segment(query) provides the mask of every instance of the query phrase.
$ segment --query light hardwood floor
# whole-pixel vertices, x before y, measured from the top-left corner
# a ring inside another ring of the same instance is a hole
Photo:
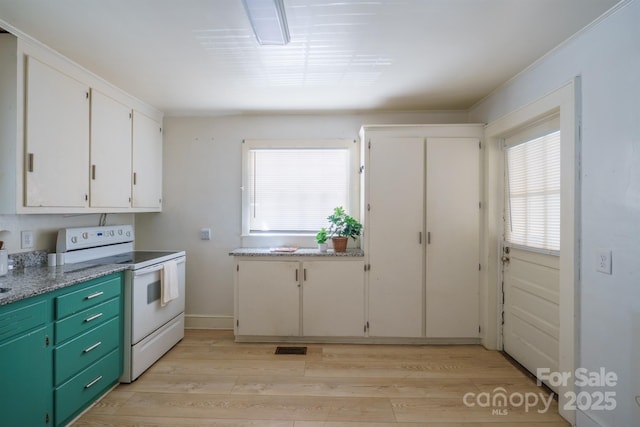
[[[308,344],[308,355],[274,355],[276,344],[239,344],[234,342],[232,331],[188,330],[184,339],[134,383],[117,387],[75,422],[74,426],[271,426],[286,427],[390,427],[395,426],[460,427],[516,426],[521,427],[568,427],[557,413],[557,404],[554,400],[546,412],[542,403],[527,410],[519,401],[519,395],[533,401],[534,394],[548,399],[548,393],[538,387],[499,353],[486,350],[480,346],[402,346],[323,344]],[[486,405],[484,398],[492,398],[502,393],[511,398],[511,406]]]

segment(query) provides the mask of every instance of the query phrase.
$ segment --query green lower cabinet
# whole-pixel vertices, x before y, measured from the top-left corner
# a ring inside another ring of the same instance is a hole
[[[45,294],[0,306],[0,427],[46,427],[66,425],[117,383],[122,371],[123,320],[122,313],[122,293],[123,273],[116,273]]]
[[[53,402],[51,388],[53,371],[51,362],[52,354],[52,324],[46,323],[47,307],[46,301],[40,300],[34,303],[30,301],[26,304],[17,303],[0,307],[0,424],[4,427],[53,426]]]
[[[94,401],[94,400],[105,392],[117,382],[121,372],[121,357],[119,349],[116,349],[69,380],[55,389],[55,403],[56,425],[60,426],[64,425],[70,421]]]

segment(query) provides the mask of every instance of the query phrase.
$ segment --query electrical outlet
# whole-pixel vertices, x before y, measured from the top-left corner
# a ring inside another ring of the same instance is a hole
[[[601,249],[597,251],[596,260],[596,271],[611,275],[612,273],[612,251],[607,249]]]
[[[21,249],[32,249],[34,246],[34,236],[33,231],[29,230],[23,230],[25,231],[21,231]]]
[[[203,240],[211,240],[211,229],[209,228],[203,228],[201,229],[200,230],[200,239]]]

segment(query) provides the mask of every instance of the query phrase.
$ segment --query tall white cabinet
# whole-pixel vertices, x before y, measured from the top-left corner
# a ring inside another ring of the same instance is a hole
[[[479,337],[479,271],[480,247],[479,236],[481,207],[480,192],[480,145],[483,129],[481,125],[410,125],[404,126],[366,126],[361,129],[363,172],[362,203],[365,231],[362,241],[368,265],[368,332],[370,337],[389,337],[451,339],[475,339]]]

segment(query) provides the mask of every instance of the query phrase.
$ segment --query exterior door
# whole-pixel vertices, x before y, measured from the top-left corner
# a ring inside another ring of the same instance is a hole
[[[540,367],[556,373],[559,369],[559,332],[560,328],[559,311],[560,277],[559,259],[560,243],[560,132],[547,130],[548,124],[539,129],[530,129],[505,141],[505,242],[503,248],[503,350],[536,376]]]

